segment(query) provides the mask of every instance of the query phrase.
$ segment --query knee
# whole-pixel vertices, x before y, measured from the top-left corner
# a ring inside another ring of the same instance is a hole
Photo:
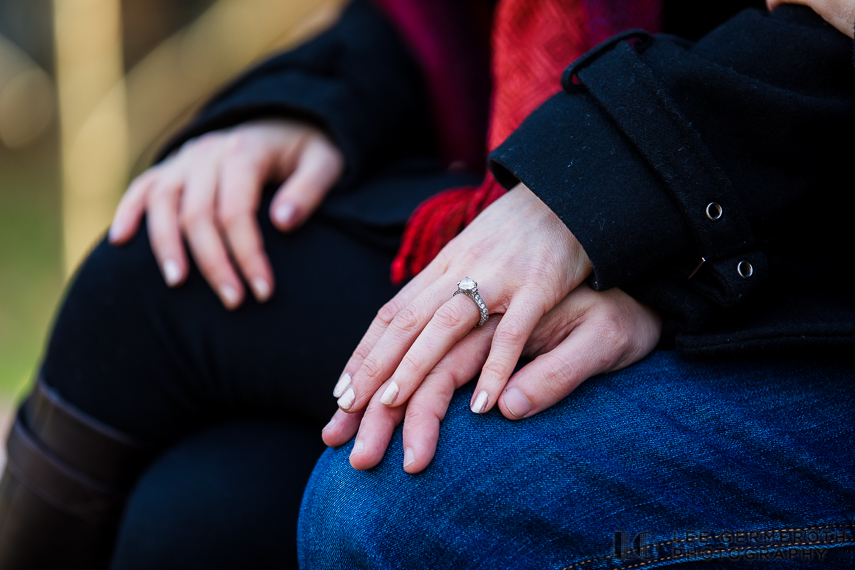
[[[93,309],[97,310],[122,311],[129,306],[129,301],[138,300],[143,293],[148,296],[162,294],[166,289],[158,269],[145,229],[141,228],[137,235],[124,245],[118,246],[112,245],[105,239],[98,243],[78,268],[72,280],[64,302],[64,308],[69,308],[73,310],[77,307],[91,313]]]
[[[138,482],[126,508],[113,557],[113,569],[148,568],[207,568],[296,568],[295,536],[297,515],[302,490],[321,447],[306,428],[276,420],[245,419],[207,428],[175,444],[150,467]]]

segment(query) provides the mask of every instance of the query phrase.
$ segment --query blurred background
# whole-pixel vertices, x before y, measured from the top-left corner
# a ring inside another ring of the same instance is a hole
[[[344,0],[0,0],[0,418],[3,435],[8,422],[4,417],[33,377],[50,323],[66,283],[81,259],[108,228],[112,213],[129,181],[148,165],[157,148],[192,112],[223,84],[262,57],[305,40],[333,22]]]

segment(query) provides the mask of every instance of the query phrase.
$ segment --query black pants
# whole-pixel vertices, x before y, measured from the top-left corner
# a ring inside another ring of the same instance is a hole
[[[144,474],[127,509],[114,559],[114,568],[214,568],[295,566],[296,518],[304,485],[323,447],[319,431],[337,408],[331,391],[345,364],[379,307],[398,290],[389,282],[389,267],[400,231],[360,229],[318,215],[295,234],[281,235],[263,214],[259,217],[276,280],[276,294],[262,306],[249,297],[234,313],[226,310],[195,268],[184,285],[171,291],[162,280],[144,230],[123,248],[100,243],[77,274],[58,315],[41,369],[42,378],[72,405],[108,425],[163,447],[165,454]]]

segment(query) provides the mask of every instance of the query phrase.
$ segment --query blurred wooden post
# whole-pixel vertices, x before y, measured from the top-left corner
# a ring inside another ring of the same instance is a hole
[[[70,273],[91,246],[96,236],[108,226],[120,193],[125,184],[128,170],[128,141],[127,106],[123,81],[124,72],[122,50],[120,0],[53,0],[57,87],[60,113],[60,144],[63,190],[64,256],[66,273]]]
[[[121,0],[53,0],[54,4],[63,183],[63,209],[66,274],[70,273],[108,226],[120,196],[127,183],[133,163],[181,117],[223,84],[264,54],[306,39],[333,22],[345,0],[217,0],[194,22],[167,39],[126,74],[123,69],[121,27]]]

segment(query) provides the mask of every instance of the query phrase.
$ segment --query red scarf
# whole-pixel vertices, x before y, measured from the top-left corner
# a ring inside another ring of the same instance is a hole
[[[662,0],[499,0],[493,12],[493,23],[490,38],[492,46],[492,89],[486,149],[484,143],[484,109],[489,81],[485,76],[486,62],[485,32],[490,15],[488,2],[484,0],[376,0],[402,34],[422,67],[428,87],[438,138],[446,159],[470,167],[482,167],[486,150],[495,149],[537,107],[560,89],[560,77],[564,68],[593,46],[626,29],[641,28],[654,33],[658,30]],[[481,186],[451,189],[426,200],[414,211],[405,228],[401,246],[392,266],[392,281],[400,283],[422,270],[440,250],[482,211],[506,192],[488,172]]]

